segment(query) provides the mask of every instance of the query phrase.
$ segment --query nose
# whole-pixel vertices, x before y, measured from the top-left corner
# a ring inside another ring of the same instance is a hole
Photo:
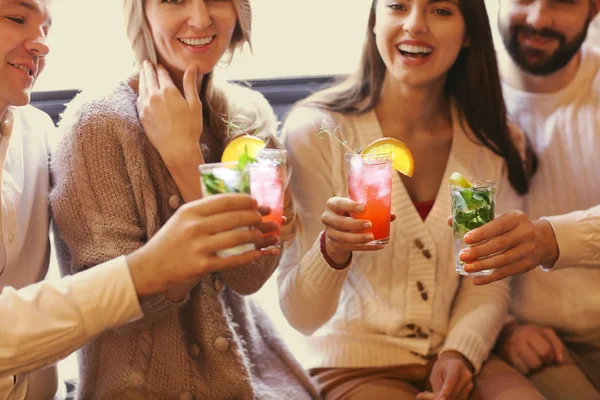
[[[212,17],[209,8],[206,4],[206,0],[202,0],[198,2],[190,2],[191,8],[192,8],[189,20],[189,25],[195,27],[199,29],[204,29],[212,25]]]
[[[47,42],[46,34],[44,29],[39,29],[26,41],[25,46],[28,51],[34,54],[39,57],[45,57],[49,52],[49,48]]]
[[[544,1],[537,0],[530,5],[530,9],[527,16],[527,24],[536,29],[540,30],[544,28],[550,28],[553,23],[553,17],[551,13]]]
[[[428,32],[428,25],[424,13],[417,7],[413,7],[410,13],[404,23],[404,30],[409,33],[416,34],[422,34]]]

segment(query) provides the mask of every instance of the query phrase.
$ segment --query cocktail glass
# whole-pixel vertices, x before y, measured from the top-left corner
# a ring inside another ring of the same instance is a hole
[[[227,162],[225,163],[218,163],[204,164],[199,166],[202,193],[204,197],[228,193],[243,193],[250,194],[250,173],[247,165],[241,169],[238,162]],[[237,246],[217,252],[217,256],[225,257],[244,253],[255,249],[255,245],[251,243]]]
[[[463,238],[466,233],[487,223],[494,219],[495,209],[495,182],[487,180],[482,181],[474,181],[472,188],[467,188],[450,185],[452,204],[452,211],[454,238],[455,266],[457,273],[467,276],[472,276],[487,275],[491,274],[492,270],[485,270],[474,273],[469,273],[464,270],[464,262],[460,261],[459,255],[462,250],[471,246],[464,243]]]
[[[366,155],[354,153],[346,153],[346,163],[348,182],[348,193],[350,199],[365,206],[365,211],[361,213],[350,213],[351,217],[371,221],[372,228],[364,231],[364,233],[372,233],[374,238],[369,244],[385,244],[389,242],[390,234],[392,162],[392,154],[376,154]]]
[[[279,234],[283,221],[284,193],[284,189],[286,177],[286,170],[287,154],[286,150],[276,149],[263,149],[258,155],[256,161],[248,165],[250,176],[250,193],[257,201],[260,206],[268,206],[271,210],[270,214],[263,217],[263,222],[275,222],[278,226],[278,230],[275,234]]]

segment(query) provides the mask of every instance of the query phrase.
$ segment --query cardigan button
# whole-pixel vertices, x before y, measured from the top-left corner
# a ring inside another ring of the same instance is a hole
[[[416,329],[416,325],[411,323],[412,324],[407,324],[406,327],[411,330],[415,330]]]
[[[420,239],[416,239],[414,242],[416,246],[419,250],[422,250],[424,248],[424,244],[423,243]]]
[[[428,299],[428,295],[426,291],[422,291],[421,293],[421,297],[423,301],[427,301]]]
[[[190,347],[190,354],[194,359],[198,357],[200,353],[200,349],[198,345],[196,344],[195,344]]]
[[[229,348],[229,340],[223,337],[220,337],[215,340],[215,347],[218,351],[223,352],[227,351]]]
[[[431,259],[432,257],[431,252],[428,250],[426,249],[422,251],[422,253],[427,259]]]
[[[194,400],[194,396],[190,391],[186,391],[186,392],[181,393],[179,397],[180,400]]]
[[[173,210],[174,210],[178,209],[180,205],[180,201],[179,196],[175,195],[174,195],[169,198],[168,203],[169,207]]]
[[[417,281],[416,283],[417,289],[420,291],[418,292],[423,292],[425,288],[422,282],[421,281]]]

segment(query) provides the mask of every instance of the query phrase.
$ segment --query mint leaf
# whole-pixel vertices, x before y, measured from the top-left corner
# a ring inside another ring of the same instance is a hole
[[[215,175],[211,173],[202,174],[202,179],[206,189],[208,193],[212,195],[217,194],[224,193],[228,192],[227,188],[223,181],[215,176]]]
[[[239,189],[236,191],[240,193],[250,194],[250,175],[248,170],[245,170],[240,172],[240,176]]]
[[[477,218],[477,211],[472,211],[470,212],[458,212],[454,218],[454,219],[458,224],[462,224],[463,225],[472,220],[476,218]]]
[[[471,220],[466,222],[465,225],[469,230],[472,230],[479,227],[484,225],[486,223],[477,218]]]
[[[241,171],[250,163],[254,163],[258,161],[257,160],[249,155],[248,151],[248,147],[246,144],[245,147],[244,154],[241,155],[238,160],[238,165],[237,169]]]
[[[489,197],[487,203],[479,194],[475,193],[472,190],[466,189],[459,192],[465,201],[466,205],[469,210],[475,210],[484,206],[489,203]]]
[[[477,212],[479,216],[480,219],[485,223],[489,222],[494,219],[493,218],[493,214],[491,208],[492,207],[482,207],[484,208],[480,208]]]

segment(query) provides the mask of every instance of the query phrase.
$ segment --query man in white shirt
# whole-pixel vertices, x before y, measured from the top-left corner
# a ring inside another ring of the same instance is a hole
[[[132,321],[142,316],[139,300],[154,295],[165,293],[170,289],[187,289],[203,275],[248,263],[260,257],[260,250],[222,259],[215,255],[215,251],[243,243],[255,242],[262,234],[253,230],[254,239],[229,230],[235,226],[259,225],[261,217],[255,201],[248,196],[232,194],[195,201],[179,207],[183,200],[176,198],[168,203],[176,212],[163,228],[143,247],[134,252],[73,276],[67,277],[54,285],[41,281],[48,271],[49,255],[48,165],[49,153],[48,139],[54,127],[48,116],[28,105],[32,86],[44,67],[48,49],[46,37],[51,26],[49,0],[0,0],[0,139],[0,195],[1,199],[0,238],[0,400],[47,400],[53,397],[57,389],[56,372],[52,364],[66,356],[103,331]],[[239,210],[238,217],[232,222],[230,210]]]
[[[504,96],[510,118],[524,130],[538,156],[539,164],[526,200],[526,214],[519,212],[507,213],[491,223],[472,232],[471,244],[489,240],[460,254],[466,270],[476,271],[491,268],[495,271],[489,276],[475,278],[475,283],[484,284],[514,274],[511,311],[516,320],[506,326],[497,346],[502,356],[530,378],[548,399],[600,399],[600,260],[600,98],[600,50],[589,42],[583,46],[590,25],[600,9],[600,0],[531,0],[501,0],[499,6],[499,31],[505,49],[498,49]]]
[[[587,42],[591,45],[600,48],[600,17],[596,17],[589,28]]]

